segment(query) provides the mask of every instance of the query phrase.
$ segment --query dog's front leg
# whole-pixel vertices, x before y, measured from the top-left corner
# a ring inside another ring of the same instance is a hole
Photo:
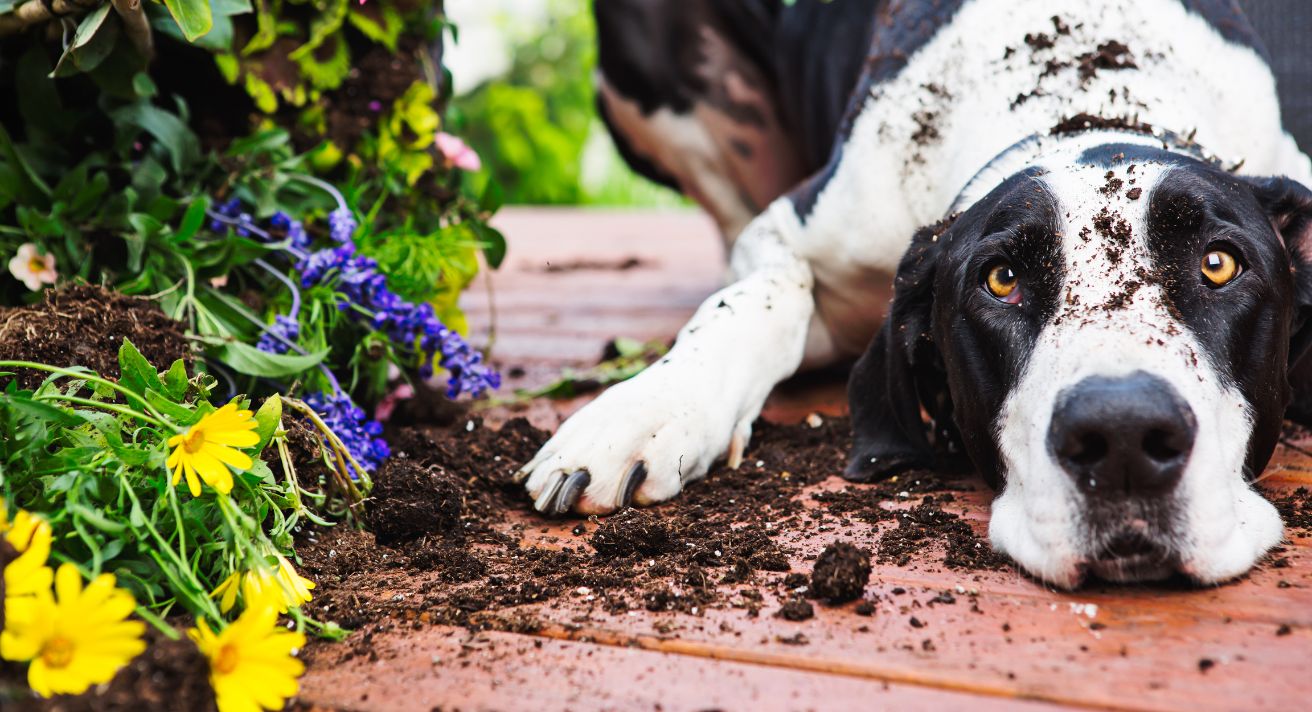
[[[734,246],[730,263],[735,282],[708,298],[681,332],[668,355],[631,380],[615,385],[568,420],[516,477],[524,483],[538,510],[548,513],[609,513],[632,502],[643,505],[670,499],[687,483],[705,475],[713,461],[727,453],[731,465],[737,465],[750,435],[751,426],[773,386],[796,371],[801,361],[814,308],[812,270],[792,249],[768,211],[746,227]]]

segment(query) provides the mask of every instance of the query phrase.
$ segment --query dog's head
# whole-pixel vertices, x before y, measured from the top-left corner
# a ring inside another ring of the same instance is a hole
[[[1137,143],[1103,145],[1037,164],[1007,179],[961,214],[917,234],[898,271],[892,312],[853,374],[849,389],[855,438],[848,477],[861,480],[939,464],[958,445],[997,490],[989,531],[993,544],[1034,575],[1060,586],[1075,587],[1090,573],[1112,581],[1160,578],[1178,571],[1203,584],[1242,575],[1283,536],[1278,512],[1251,487],[1273,452],[1291,395],[1289,373],[1312,335],[1303,322],[1312,298],[1312,191],[1288,179],[1245,179],[1194,159]]]

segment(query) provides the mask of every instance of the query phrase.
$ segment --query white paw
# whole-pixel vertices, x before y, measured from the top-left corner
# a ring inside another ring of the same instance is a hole
[[[678,377],[687,370],[664,367],[662,363],[629,381],[615,385],[564,423],[538,454],[517,473],[516,480],[523,482],[538,511],[559,516],[574,510],[581,514],[607,514],[632,503],[645,506],[677,495],[686,483],[702,477],[716,459],[730,450],[730,464],[735,467],[750,436],[750,425],[756,414],[740,418],[718,401],[715,389]]]

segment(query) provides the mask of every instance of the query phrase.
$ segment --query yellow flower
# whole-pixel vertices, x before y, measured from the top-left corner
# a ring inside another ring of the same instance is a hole
[[[127,619],[136,606],[131,594],[115,586],[115,576],[103,573],[84,588],[81,575],[72,564],[64,563],[55,574],[54,591],[45,590],[22,602],[21,615],[7,621],[7,627],[0,635],[0,657],[15,661],[31,661],[28,671],[28,683],[41,696],[82,693],[92,685],[107,682],[126,664],[147,647],[142,638],[145,624]]]
[[[53,580],[53,573],[47,564],[51,548],[52,531],[49,523],[25,510],[19,510],[12,521],[8,519],[5,501],[0,498],[0,534],[20,555],[4,568],[4,592],[7,597],[28,596],[50,588]]]
[[[234,448],[250,447],[259,443],[259,437],[253,430],[258,426],[250,410],[239,410],[235,402],[230,402],[218,410],[206,416],[183,433],[169,438],[168,445],[173,448],[166,465],[173,472],[172,482],[175,486],[185,472],[188,486],[192,496],[199,496],[201,491],[197,477],[221,494],[226,495],[232,490],[233,482],[230,466],[240,471],[251,467],[254,463],[248,455]]]
[[[247,610],[218,634],[213,633],[203,620],[188,633],[209,661],[211,682],[220,712],[254,712],[281,709],[287,698],[294,696],[298,689],[297,679],[304,671],[304,664],[294,656],[295,650],[306,644],[303,634],[288,631],[278,626],[276,604],[271,596],[248,601]]]
[[[312,600],[310,589],[315,588],[315,583],[299,575],[291,563],[280,554],[275,554],[278,564],[277,571],[271,571],[266,568],[253,568],[242,574],[235,572],[226,579],[212,592],[211,597],[220,598],[220,610],[225,613],[233,608],[239,588],[243,598],[247,605],[268,595],[280,613],[286,613],[289,607],[297,607]]]

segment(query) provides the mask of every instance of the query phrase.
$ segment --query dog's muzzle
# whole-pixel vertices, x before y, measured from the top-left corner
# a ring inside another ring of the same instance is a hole
[[[1051,420],[1048,439],[1054,457],[1085,498],[1089,536],[1100,546],[1086,566],[1103,578],[1118,580],[1155,578],[1167,575],[1176,567],[1169,544],[1172,494],[1182,478],[1196,438],[1197,426],[1193,411],[1169,383],[1148,373],[1138,372],[1119,378],[1089,377],[1060,394]]]

